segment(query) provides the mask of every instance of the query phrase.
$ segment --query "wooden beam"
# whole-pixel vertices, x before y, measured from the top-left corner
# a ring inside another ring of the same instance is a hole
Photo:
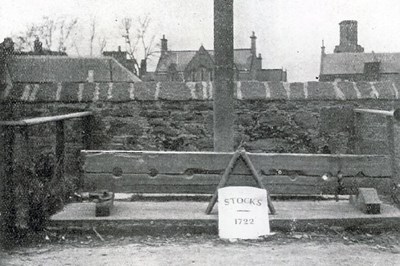
[[[212,209],[217,201],[218,197],[218,189],[219,189],[225,186],[232,171],[237,161],[240,156],[240,152],[238,151],[236,151],[233,155],[223,174],[217,187],[214,191],[213,195],[207,207],[205,212],[206,214],[210,214],[212,210]]]
[[[155,174],[184,174],[188,175],[199,174],[218,174],[222,175],[231,158],[234,153],[202,152],[167,152],[145,151],[82,151],[84,163],[84,169],[86,173],[112,173],[115,168],[120,168],[123,174],[149,174],[151,170]],[[388,157],[384,155],[340,155],[318,154],[287,154],[273,153],[269,154],[261,153],[248,153],[249,157],[257,170],[263,175],[321,176],[328,173],[334,176],[340,171],[343,176],[371,176],[390,177],[392,173],[390,166],[390,161]],[[245,174],[249,171],[244,167],[238,167],[235,170],[235,174]]]
[[[53,122],[70,119],[84,117],[88,116],[93,115],[93,113],[89,111],[85,112],[79,112],[62,115],[43,117],[39,117],[35,118],[25,119],[14,121],[0,121],[0,126],[24,126],[40,124],[49,122]]]
[[[233,151],[234,147],[234,90],[234,68],[233,25],[233,0],[214,0],[214,44],[215,74],[213,98],[214,126],[214,151]]]
[[[242,159],[243,158],[251,172],[253,177],[255,178],[255,180],[260,188],[266,189],[263,183],[262,182],[260,177],[258,173],[247,154],[243,149],[241,152]],[[275,208],[272,202],[270,195],[270,194],[267,190],[267,200],[269,211],[270,209],[271,214],[275,214],[276,212]]]
[[[113,179],[112,174],[106,173],[100,173],[90,174],[85,174],[84,183],[84,191],[106,190],[110,190],[115,183],[115,193],[185,193],[212,194],[219,183],[222,175],[209,174],[198,174],[190,176],[184,175],[170,175],[160,174],[155,177],[145,174],[124,174],[113,183]],[[287,194],[296,195],[304,195],[308,194],[317,195],[322,194],[329,195],[333,195],[337,192],[338,184],[337,178],[332,178],[325,181],[321,177],[311,176],[281,176],[283,175],[268,176],[260,175],[263,184],[271,195],[283,195]],[[377,189],[379,193],[384,193],[386,194],[391,192],[391,178],[355,177],[342,178],[342,187],[339,194],[343,195],[356,194],[358,187],[373,187]],[[250,175],[232,175],[228,182],[228,186],[234,186],[243,185],[254,186],[255,184]]]

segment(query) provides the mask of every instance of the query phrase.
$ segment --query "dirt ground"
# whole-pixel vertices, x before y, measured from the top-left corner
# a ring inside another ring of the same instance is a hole
[[[222,240],[213,235],[139,236],[96,235],[94,231],[81,234],[60,233],[48,232],[32,237],[28,243],[21,243],[16,248],[0,251],[0,265],[165,265],[328,265],[400,265],[400,232],[396,231],[372,233],[360,232],[348,232],[338,228],[334,228],[325,232],[290,232],[286,233],[278,232],[264,239],[249,241],[230,241]]]

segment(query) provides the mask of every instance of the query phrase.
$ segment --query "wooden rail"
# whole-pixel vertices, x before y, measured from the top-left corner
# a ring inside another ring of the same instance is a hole
[[[213,194],[221,179],[221,176],[231,160],[233,153],[212,152],[169,152],[147,151],[118,151],[84,150],[80,152],[83,156],[85,176],[84,178],[86,191],[90,191],[113,188],[114,192],[121,193],[166,193],[179,194],[183,193],[206,194]],[[353,155],[309,154],[247,153],[257,171],[262,183],[271,195],[295,195],[348,194],[354,193],[360,184],[371,187],[377,187],[380,192],[387,193],[391,190],[385,185],[391,183],[390,159],[383,155]],[[251,177],[247,167],[238,162],[232,174],[229,185],[254,185],[254,181]]]
[[[1,231],[14,231],[16,219],[16,208],[15,195],[16,179],[14,176],[14,171],[15,167],[14,162],[14,154],[15,138],[16,132],[20,131],[23,136],[24,148],[27,149],[25,161],[29,161],[31,155],[29,151],[31,143],[29,139],[29,127],[40,124],[56,122],[56,141],[55,150],[56,160],[54,174],[53,178],[54,184],[59,184],[64,174],[65,152],[65,129],[64,124],[66,120],[77,118],[83,118],[83,141],[85,149],[92,149],[91,137],[93,114],[92,112],[78,112],[68,114],[44,117],[40,117],[24,119],[13,121],[0,121],[0,128],[3,146],[1,148],[5,151],[4,166],[4,175],[0,176],[0,182],[3,184],[1,193],[0,207],[2,222]]]
[[[400,121],[400,109],[395,109],[390,111],[373,109],[361,109],[357,108],[353,110],[355,111],[353,112],[364,114],[373,114],[385,116],[390,117],[392,117],[398,121]]]
[[[93,115],[93,113],[89,111],[85,111],[87,112],[79,112],[62,115],[44,117],[40,117],[24,119],[15,121],[0,121],[0,126],[27,126],[41,124],[50,122],[54,122],[66,120],[76,118],[80,118],[89,116]]]

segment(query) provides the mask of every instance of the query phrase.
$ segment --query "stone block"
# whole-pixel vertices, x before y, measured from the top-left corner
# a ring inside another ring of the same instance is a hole
[[[320,130],[322,134],[330,134],[340,132],[352,132],[354,129],[354,114],[352,106],[335,106],[331,107],[325,107],[321,109],[320,116]]]
[[[370,82],[356,82],[355,85],[360,93],[361,97],[359,98],[364,99],[377,99],[378,97],[379,96],[375,95]]]
[[[133,100],[135,97],[135,88],[134,83],[113,83],[111,93],[111,97],[112,98],[108,97],[108,101],[115,102],[127,102]]]
[[[240,96],[238,92],[237,98],[240,100],[265,100],[266,98],[266,88],[264,84],[265,83],[254,81],[242,81],[236,83],[237,89],[237,91],[240,92]]]
[[[333,85],[331,82],[308,82],[307,84],[307,88],[308,94],[307,99],[312,100],[336,100],[337,96]]]
[[[315,114],[308,111],[304,111],[300,110],[294,114],[293,118],[296,124],[305,129],[317,128],[318,124],[318,118]]]
[[[390,81],[387,81],[383,82],[375,82],[373,83],[375,88],[378,93],[379,97],[379,99],[396,99],[395,90],[394,92],[393,83]]]
[[[24,91],[25,87],[25,85],[20,83],[15,83],[17,84],[13,84],[13,87],[10,92],[8,96],[8,100],[13,101],[20,101]]]
[[[158,99],[162,100],[171,101],[187,101],[191,99],[192,97],[189,86],[188,88],[186,84],[187,83],[177,82],[164,82],[160,84]]]
[[[293,100],[304,100],[306,97],[304,89],[304,83],[296,82],[294,83],[290,83],[290,99]]]
[[[78,96],[79,88],[79,84],[75,83],[63,83],[62,86],[62,88],[60,96],[60,102],[78,102]]]
[[[350,202],[356,207],[364,213],[367,214],[380,214],[380,208],[381,202],[379,198],[378,194],[375,188],[358,188],[358,191],[356,195],[352,195],[350,199]]]
[[[156,100],[156,96],[157,86],[158,82],[137,82],[139,83],[135,83],[134,88],[135,86],[135,99],[141,101],[152,101]]]
[[[336,85],[338,89],[342,92],[345,97],[346,100],[349,100],[358,99],[357,91],[356,90],[353,82],[337,82]]]
[[[57,83],[45,83],[38,85],[38,90],[36,94],[35,101],[38,102],[52,102],[56,101],[56,96],[58,88],[58,87]]]
[[[270,95],[270,99],[273,100],[288,100],[288,96],[286,91],[284,87],[284,83],[280,82],[266,82],[267,86],[269,87]],[[291,84],[287,83],[285,84],[291,86],[289,85]]]

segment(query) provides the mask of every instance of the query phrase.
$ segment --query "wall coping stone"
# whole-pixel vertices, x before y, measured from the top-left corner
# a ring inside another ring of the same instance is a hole
[[[55,102],[74,103],[148,101],[212,101],[213,89],[213,82],[149,82],[127,83],[121,83],[18,83],[0,86],[0,102],[25,102],[29,103],[42,102]],[[392,81],[372,82],[296,82],[292,83],[280,82],[235,81],[234,97],[240,100],[256,100],[273,101],[277,100],[290,101],[336,100],[340,101],[369,99],[398,100],[400,84]]]

